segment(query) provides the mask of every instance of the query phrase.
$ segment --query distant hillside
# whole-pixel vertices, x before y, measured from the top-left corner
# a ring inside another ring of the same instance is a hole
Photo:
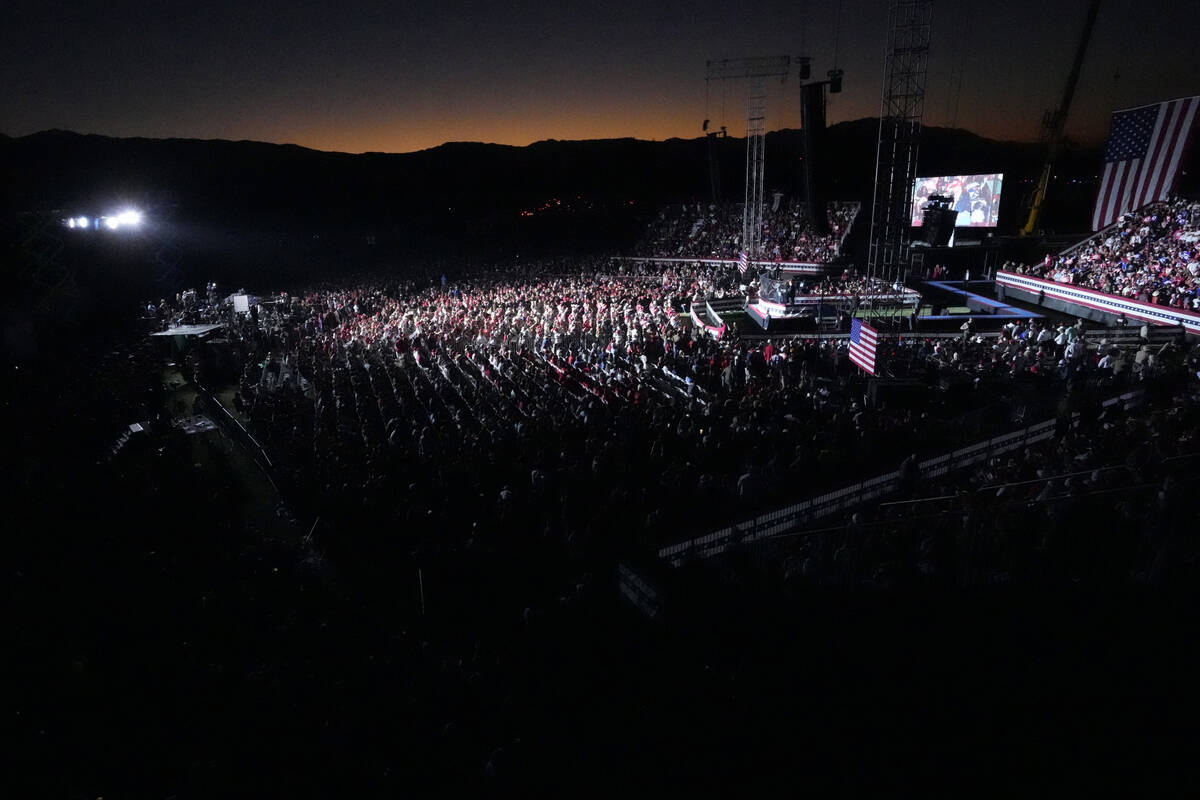
[[[643,141],[632,139],[538,142],[525,147],[472,143],[451,143],[415,153],[350,155],[248,141],[121,138],[48,131],[22,137],[0,139],[0,172],[4,177],[3,207],[7,212],[106,207],[118,202],[167,203],[180,207],[192,218],[269,227],[312,224],[366,226],[405,220],[429,225],[443,219],[476,220],[513,214],[555,198],[580,198],[604,204],[635,202],[640,205],[709,197],[706,140]],[[927,128],[923,134],[920,174],[1006,172],[1005,215],[1015,210],[1025,181],[1036,175],[1042,154],[1036,145],[989,140],[959,129]],[[834,161],[829,197],[869,201],[872,192],[877,120],[864,119],[831,126],[827,158]],[[801,132],[787,129],[767,136],[767,190],[800,194]],[[728,138],[719,142],[718,155],[723,195],[736,200],[742,192],[744,139]],[[1060,164],[1063,175],[1094,175],[1099,155],[1092,150],[1067,155]]]

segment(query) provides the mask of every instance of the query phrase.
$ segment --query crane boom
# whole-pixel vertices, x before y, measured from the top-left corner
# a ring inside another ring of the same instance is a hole
[[[1047,156],[1030,204],[1029,215],[1021,232],[1021,236],[1030,236],[1036,229],[1036,225],[1046,196],[1054,162],[1061,151],[1066,120],[1069,112],[1099,9],[1100,0],[1091,0],[1082,33],[1059,107],[1055,110],[1046,114],[1043,121],[1043,139],[1047,147]]]

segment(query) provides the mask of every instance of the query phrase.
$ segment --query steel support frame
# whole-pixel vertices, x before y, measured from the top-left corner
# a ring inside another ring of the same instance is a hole
[[[745,186],[741,248],[752,262],[761,256],[761,246],[765,169],[766,116],[767,93],[764,83],[767,78],[786,79],[792,68],[792,58],[788,56],[764,57],[707,61],[707,80],[744,79],[748,81]]]
[[[932,0],[892,0],[889,4],[889,21],[877,153],[867,274],[890,280],[903,278],[908,260],[912,183],[916,176],[920,136],[924,107],[931,32]]]
[[[765,175],[766,93],[762,77],[752,77],[747,98],[747,112],[745,202],[743,212],[742,247],[752,263],[761,257],[762,225]]]

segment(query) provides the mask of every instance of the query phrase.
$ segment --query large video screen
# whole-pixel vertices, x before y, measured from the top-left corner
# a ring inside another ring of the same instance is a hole
[[[985,174],[918,178],[914,181],[911,225],[920,227],[923,222],[923,210],[932,194],[949,195],[952,199],[951,208],[957,212],[956,227],[996,227],[998,223],[999,207],[1003,174]]]

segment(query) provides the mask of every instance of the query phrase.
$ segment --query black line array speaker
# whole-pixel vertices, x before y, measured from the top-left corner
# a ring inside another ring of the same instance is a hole
[[[926,207],[923,211],[923,222],[922,231],[924,240],[931,246],[941,247],[948,244],[954,231],[957,214],[953,209]]]
[[[824,92],[825,88],[822,82],[804,85],[801,91],[801,110],[804,147],[803,172],[810,223],[815,233],[820,234],[828,233],[828,219],[826,213],[825,179],[826,109]]]

